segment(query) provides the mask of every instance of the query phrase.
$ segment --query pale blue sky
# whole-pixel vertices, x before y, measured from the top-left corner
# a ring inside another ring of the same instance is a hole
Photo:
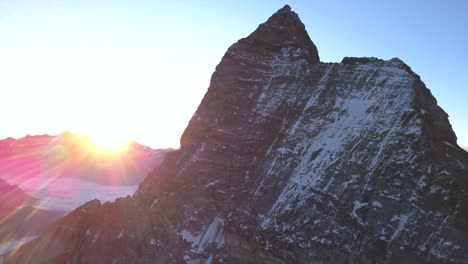
[[[153,147],[177,147],[179,137],[208,87],[211,74],[224,53],[231,44],[250,33],[273,13],[287,3],[299,14],[318,50],[322,61],[339,62],[345,56],[371,56],[387,59],[398,56],[417,72],[448,114],[462,146],[468,147],[468,1],[459,0],[433,1],[375,1],[369,0],[347,1],[188,1],[42,1],[0,0],[0,89],[2,101],[0,105],[1,139],[8,136],[19,137],[29,134],[56,134],[67,129],[79,133],[86,132],[101,138],[133,139]]]

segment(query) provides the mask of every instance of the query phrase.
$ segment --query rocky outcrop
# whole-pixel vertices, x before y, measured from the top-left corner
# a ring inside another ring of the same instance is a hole
[[[91,263],[95,262],[106,263],[468,263],[468,199],[468,154],[458,146],[447,117],[418,75],[399,59],[383,60],[372,58],[346,58],[340,63],[320,63],[318,53],[297,15],[286,6],[277,12],[248,37],[240,40],[228,49],[212,77],[210,87],[181,138],[181,149],[167,154],[164,161],[142,182],[134,195],[109,203],[90,202],[57,222],[47,233],[6,257],[7,263]]]

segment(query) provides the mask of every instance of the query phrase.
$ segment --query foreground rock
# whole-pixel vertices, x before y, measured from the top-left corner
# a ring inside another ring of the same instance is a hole
[[[312,263],[468,263],[468,154],[458,146],[447,117],[418,75],[399,59],[383,60],[372,58],[346,58],[340,63],[320,63],[318,53],[297,15],[286,6],[277,12],[248,37],[240,40],[229,48],[212,77],[210,87],[182,137],[180,150],[167,154],[164,162],[147,177],[134,195],[109,203],[90,202],[58,221],[47,233],[6,257],[7,263]]]

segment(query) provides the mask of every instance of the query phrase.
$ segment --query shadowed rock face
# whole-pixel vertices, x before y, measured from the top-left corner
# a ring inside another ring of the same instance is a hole
[[[458,146],[445,112],[441,109],[418,75],[399,59],[383,60],[372,58],[346,58],[340,63],[320,63],[318,53],[297,15],[286,6],[277,12],[248,37],[240,40],[228,49],[212,77],[210,87],[181,138],[181,150],[167,154],[163,163],[144,180],[135,194],[112,203],[101,204],[97,201],[91,201],[57,222],[47,233],[5,258],[8,263],[96,263],[403,263],[468,263],[468,200],[468,154]]]

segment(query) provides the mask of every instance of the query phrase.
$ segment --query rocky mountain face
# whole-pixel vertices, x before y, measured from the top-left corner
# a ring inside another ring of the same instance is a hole
[[[468,263],[468,153],[458,146],[447,117],[418,75],[399,59],[383,60],[372,58],[345,58],[339,63],[321,63],[316,49],[297,14],[285,5],[250,35],[230,47],[217,67],[205,96],[181,138],[181,149],[167,154],[162,164],[146,177],[135,194],[111,203],[89,202],[58,221],[43,235],[5,257],[6,263],[296,263]]]

